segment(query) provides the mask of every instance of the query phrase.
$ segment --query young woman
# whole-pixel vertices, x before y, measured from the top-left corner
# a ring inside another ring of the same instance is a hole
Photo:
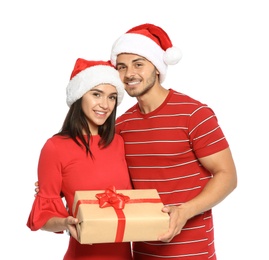
[[[41,151],[38,166],[38,180],[40,191],[36,196],[28,220],[27,225],[33,232],[40,229],[58,233],[63,233],[66,229],[70,234],[70,240],[68,248],[63,258],[65,260],[101,259],[106,260],[125,260],[132,259],[130,243],[108,243],[87,245],[77,242],[77,233],[75,225],[78,221],[73,215],[72,208],[75,190],[92,190],[105,189],[112,185],[117,189],[132,189],[125,159],[125,154],[123,140],[119,135],[115,134],[115,128],[116,106],[121,103],[124,93],[124,87],[115,68],[107,61],[89,61],[82,59],[78,59],[72,72],[70,81],[67,87],[67,103],[70,108],[63,123],[61,131],[47,140]],[[66,200],[67,208],[63,201],[62,197]]]

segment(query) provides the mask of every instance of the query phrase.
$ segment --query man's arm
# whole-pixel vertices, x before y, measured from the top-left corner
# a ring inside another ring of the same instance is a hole
[[[160,237],[159,239],[164,242],[169,242],[176,235],[180,233],[183,227],[189,219],[195,216],[212,208],[218,204],[223,200],[236,188],[237,184],[237,177],[236,168],[232,156],[231,152],[229,148],[211,155],[199,159],[204,168],[206,168],[213,176],[209,181],[204,188],[201,193],[191,200],[179,206],[165,207],[164,206],[163,211],[169,213],[170,217],[170,227],[168,232]]]

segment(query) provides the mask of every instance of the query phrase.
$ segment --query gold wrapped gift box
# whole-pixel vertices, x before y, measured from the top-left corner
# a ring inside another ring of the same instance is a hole
[[[73,209],[74,217],[78,218],[79,222],[77,225],[77,229],[79,237],[79,243],[84,244],[137,241],[156,241],[158,236],[168,231],[169,225],[169,215],[160,211],[164,206],[159,196],[158,192],[154,189],[119,190],[117,192],[113,186],[105,190],[80,191],[76,191],[74,200]]]

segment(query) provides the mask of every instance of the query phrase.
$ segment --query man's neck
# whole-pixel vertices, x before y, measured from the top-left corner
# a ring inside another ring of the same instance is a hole
[[[138,104],[142,113],[145,114],[147,114],[153,111],[159,107],[164,101],[169,93],[169,90],[165,89],[160,85],[157,87],[153,87],[153,88],[149,90],[149,92],[137,98]]]

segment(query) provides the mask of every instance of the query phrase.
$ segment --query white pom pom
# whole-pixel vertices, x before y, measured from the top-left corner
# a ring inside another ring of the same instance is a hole
[[[163,58],[165,63],[168,65],[174,65],[178,63],[182,57],[182,54],[180,49],[176,47],[170,47],[172,48],[168,48],[164,54],[164,58]]]

